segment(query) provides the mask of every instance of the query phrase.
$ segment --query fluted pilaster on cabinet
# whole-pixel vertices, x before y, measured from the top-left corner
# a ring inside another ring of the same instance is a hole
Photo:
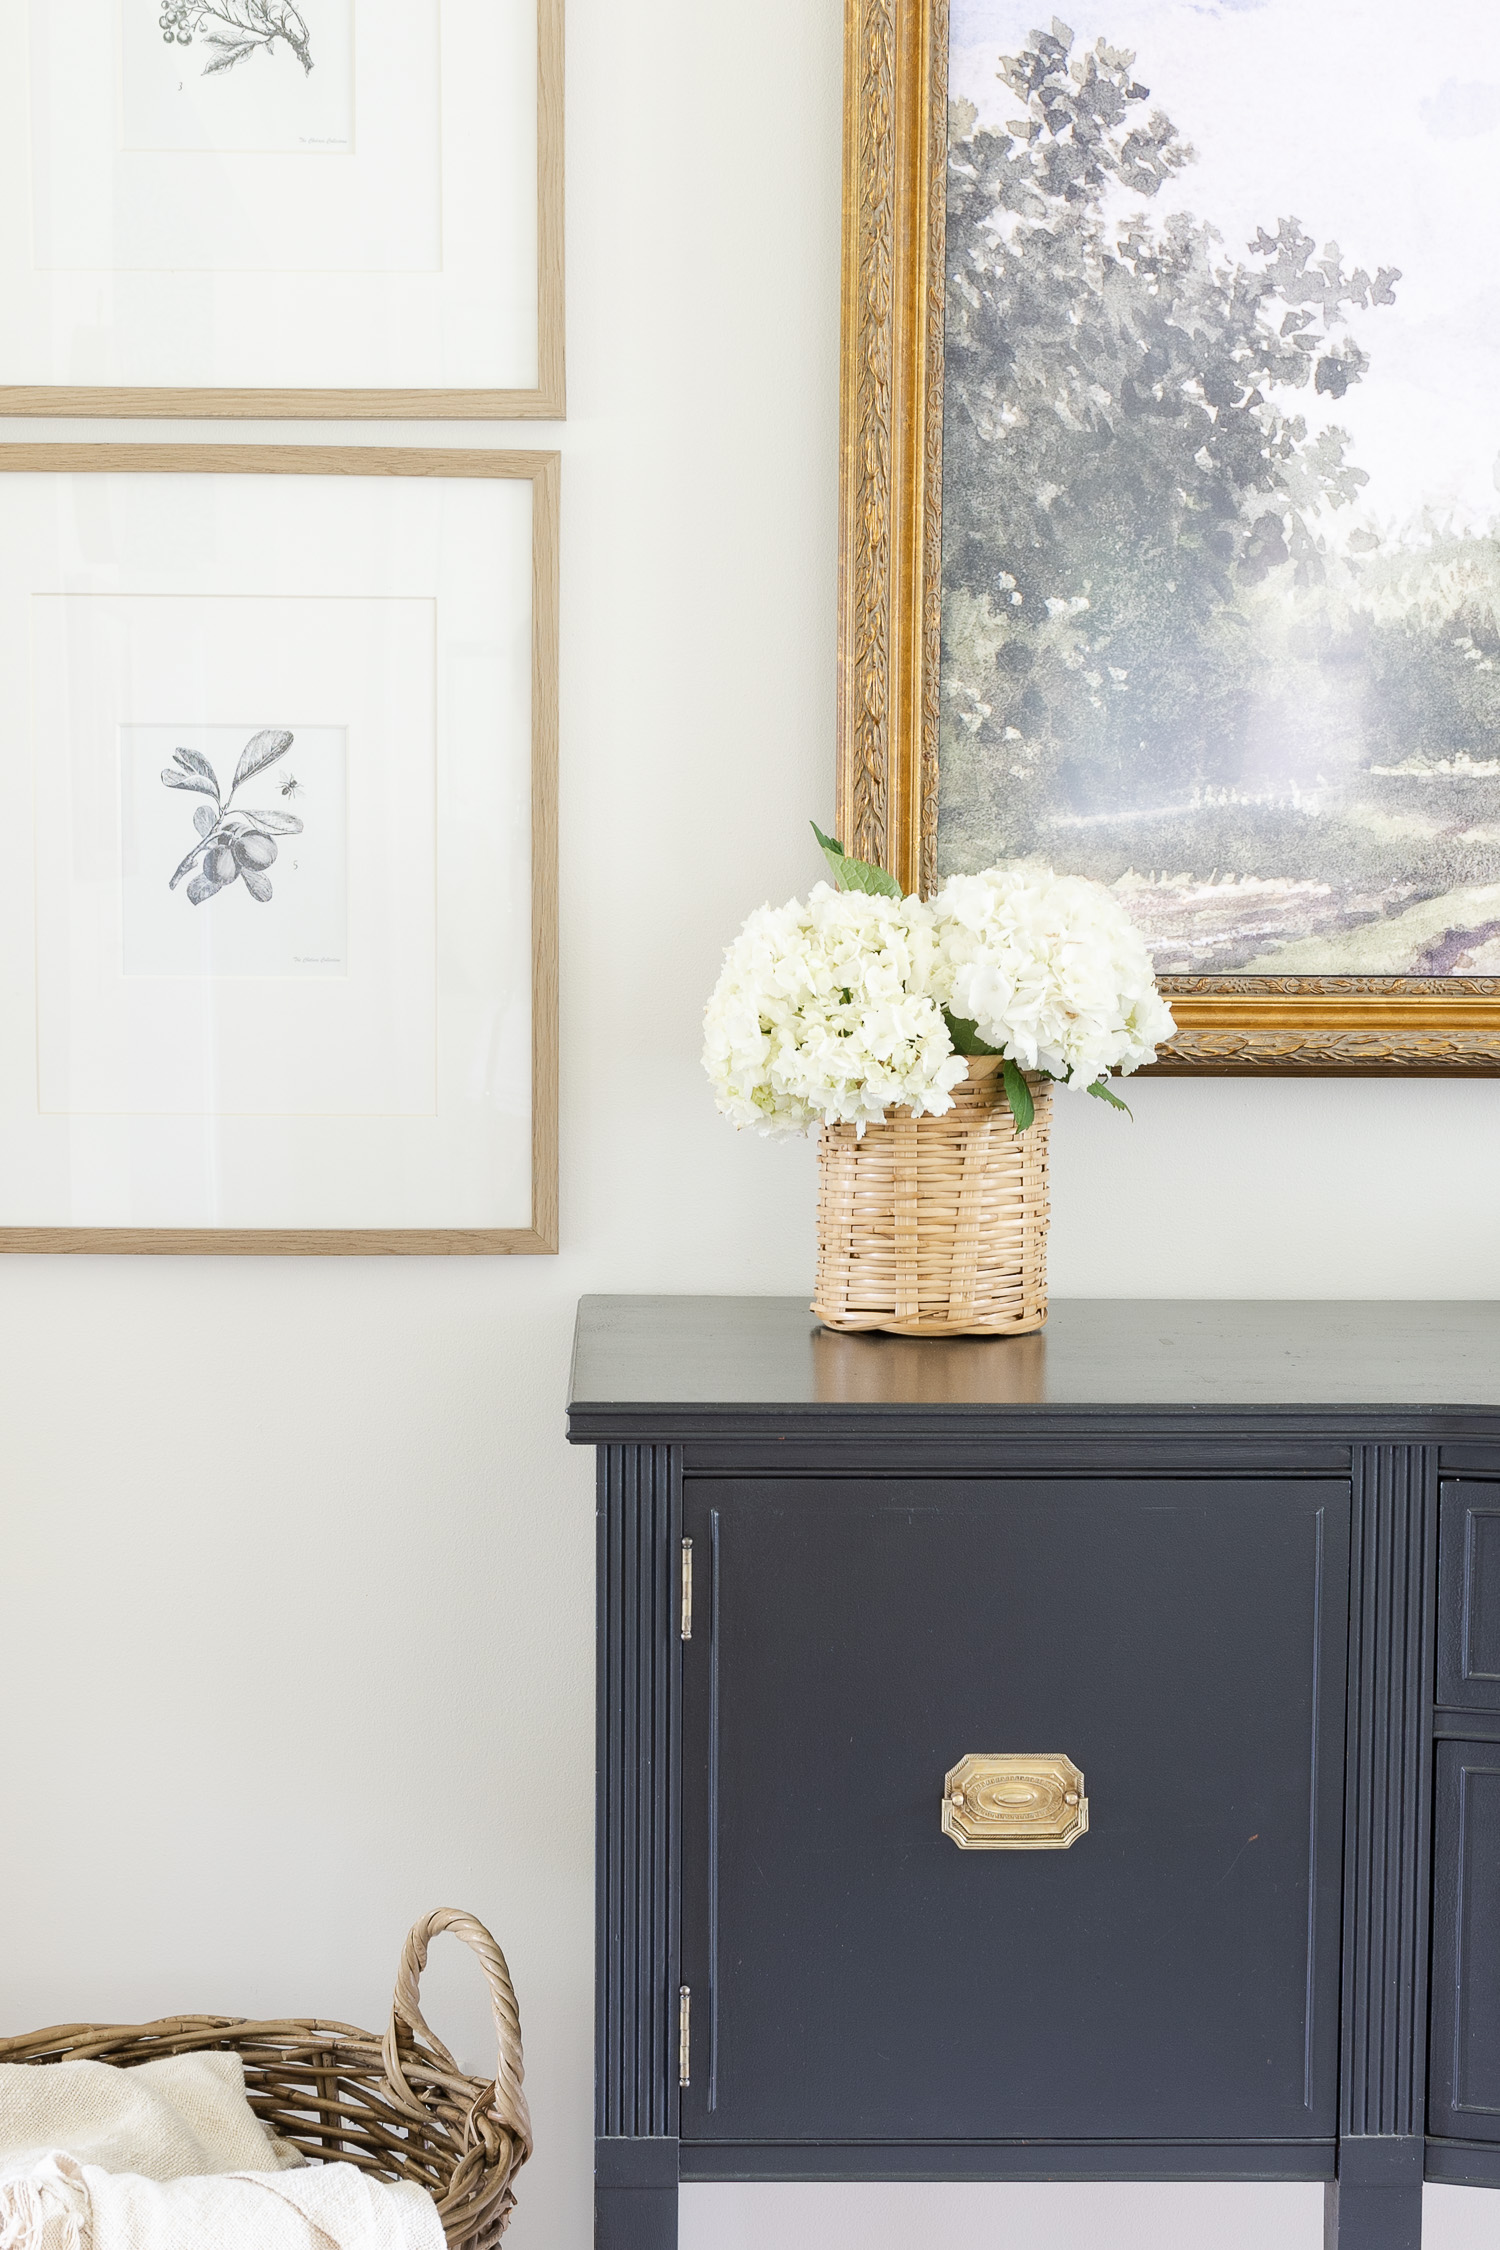
[[[673,1560],[680,1555],[681,1451],[672,1446],[601,1446],[598,1461],[598,1541],[599,1659],[597,1804],[600,1880],[597,1904],[597,2032],[596,2133],[600,2138],[674,2136],[677,2130],[680,1693],[678,1579]]]
[[[1429,1446],[1371,1445],[1355,1448],[1350,1634],[1344,1941],[1344,2024],[1340,2133],[1345,2136],[1419,2136],[1424,2132],[1427,1993],[1426,1903],[1430,1863],[1431,1719],[1436,1551],[1436,1450]]]

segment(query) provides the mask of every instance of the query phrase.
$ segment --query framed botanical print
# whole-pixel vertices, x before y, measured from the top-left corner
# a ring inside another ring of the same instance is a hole
[[[548,1251],[557,1248],[555,830],[558,467],[556,455],[319,447],[0,446],[0,704],[11,717],[0,751],[0,1250],[246,1253]]]
[[[0,299],[0,415],[557,418],[563,413],[562,0],[71,0],[0,0]]]
[[[1500,1064],[1500,303],[1474,247],[1500,212],[1500,19],[1485,0],[1433,0],[1417,45],[1393,0],[1096,0],[1085,14],[1038,19],[1030,0],[847,0],[839,835],[913,888],[1004,858],[1036,857],[1115,886],[1146,935],[1180,1028],[1162,1064],[1196,1070],[1496,1071]]]

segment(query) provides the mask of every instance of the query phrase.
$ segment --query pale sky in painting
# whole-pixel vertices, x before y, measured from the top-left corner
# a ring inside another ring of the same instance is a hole
[[[1455,528],[1481,528],[1500,518],[1500,35],[1498,0],[1435,0],[1418,10],[1398,0],[1081,0],[1066,13],[1080,45],[1103,38],[1136,51],[1138,76],[1198,152],[1198,161],[1159,194],[1155,214],[1185,209],[1216,226],[1236,255],[1259,226],[1293,214],[1319,242],[1337,241],[1349,266],[1402,268],[1396,305],[1357,316],[1354,332],[1372,359],[1371,372],[1334,407],[1305,394],[1309,422],[1336,421],[1352,433],[1354,461],[1372,475],[1359,516],[1396,530],[1425,504],[1451,515]],[[1001,125],[1016,112],[1014,98],[995,77],[995,58],[1052,15],[1029,0],[952,0],[950,89],[976,103],[984,122]],[[1335,521],[1340,532],[1359,519],[1347,509]]]

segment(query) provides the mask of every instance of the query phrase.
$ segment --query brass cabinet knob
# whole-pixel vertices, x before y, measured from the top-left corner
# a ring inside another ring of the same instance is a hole
[[[1089,1810],[1083,1774],[1065,1754],[968,1754],[946,1775],[941,1831],[963,1850],[1034,1850],[1067,1849],[1089,1830]]]

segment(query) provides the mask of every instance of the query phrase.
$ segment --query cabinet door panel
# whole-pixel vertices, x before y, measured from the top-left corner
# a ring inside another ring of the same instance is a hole
[[[717,2141],[1322,2137],[1334,2131],[1349,1493],[1344,1483],[1205,1480],[701,1480],[687,1485],[685,1528],[701,1558],[693,1642],[684,1649],[684,1978],[693,1986],[692,2076],[683,2096],[683,2138]],[[1086,1776],[1091,1828],[1068,1851],[961,1851],[939,1831],[944,1774],[967,1753],[1066,1753]]]
[[[1464,1480],[1444,1484],[1441,1495],[1440,1532],[1440,1614],[1437,1701],[1442,1705],[1473,1710],[1500,1711],[1500,1483]]]
[[[1438,1745],[1434,1863],[1435,1867],[1429,2132],[1438,2137],[1500,2143],[1500,1745],[1444,1742]]]

